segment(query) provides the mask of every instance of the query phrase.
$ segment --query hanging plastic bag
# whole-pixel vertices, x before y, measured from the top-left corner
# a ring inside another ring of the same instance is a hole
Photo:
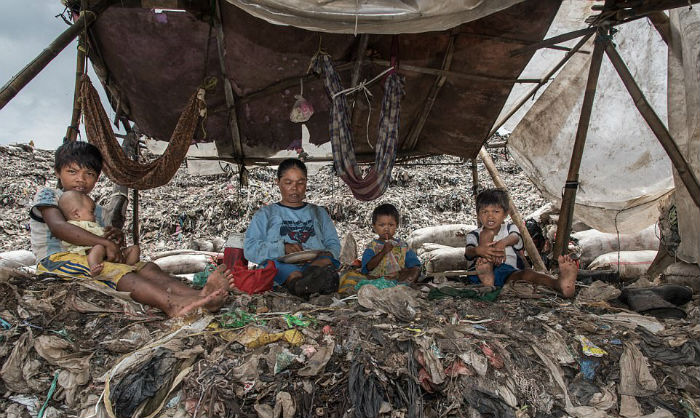
[[[293,106],[289,117],[291,122],[298,123],[304,123],[310,119],[314,112],[313,106],[303,96],[303,80],[301,80],[301,91],[299,95],[295,95],[296,101]]]

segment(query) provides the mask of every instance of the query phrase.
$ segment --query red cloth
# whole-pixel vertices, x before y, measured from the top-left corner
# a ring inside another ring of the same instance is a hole
[[[277,269],[273,261],[268,261],[268,262],[265,268],[249,270],[238,266],[235,266],[232,272],[234,279],[234,286],[240,290],[249,294],[262,293],[272,289],[274,278],[277,273]]]

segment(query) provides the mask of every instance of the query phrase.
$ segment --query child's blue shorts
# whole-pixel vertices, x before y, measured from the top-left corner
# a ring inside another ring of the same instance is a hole
[[[502,287],[505,283],[511,274],[520,270],[506,263],[502,263],[494,268],[494,285],[498,287]],[[481,283],[477,275],[470,275],[469,277],[471,284],[479,284]]]

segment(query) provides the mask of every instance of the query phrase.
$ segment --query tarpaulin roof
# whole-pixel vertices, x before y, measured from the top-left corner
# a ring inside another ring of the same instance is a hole
[[[208,114],[202,130],[198,130],[194,140],[216,143],[219,158],[259,162],[300,142],[303,128],[289,120],[289,113],[300,90],[300,79],[306,75],[310,59],[321,48],[331,54],[344,84],[349,87],[353,76],[358,81],[372,78],[387,68],[392,57],[399,59],[399,73],[405,77],[405,90],[400,119],[400,154],[448,154],[466,157],[475,156],[486,138],[519,75],[531,57],[532,52],[511,56],[513,50],[542,40],[559,7],[560,0],[531,0],[522,2],[462,2],[461,22],[447,20],[442,24],[455,27],[445,30],[397,35],[398,49],[392,54],[392,35],[372,34],[360,36],[312,31],[290,26],[275,25],[248,13],[253,5],[219,1],[221,26],[215,10],[209,10],[209,1],[186,1],[187,11],[146,9],[138,2],[124,2],[113,5],[103,12],[91,29],[92,50],[90,57],[110,95],[116,113],[135,122],[142,133],[154,138],[167,140],[187,99],[206,78],[214,77],[217,81],[207,96]],[[371,155],[383,90],[380,82],[369,86],[372,96],[357,94],[353,119],[355,149],[359,156]],[[309,75],[304,82],[304,96],[314,105],[315,113],[306,124],[312,145],[328,142],[328,99],[320,79]],[[420,7],[410,17],[405,23],[419,18]],[[231,84],[231,98],[226,99],[226,82]],[[432,5],[438,16],[448,10]],[[415,28],[443,28],[415,23]],[[353,74],[359,57],[363,60],[358,72]],[[377,19],[358,19],[359,27],[370,21]],[[370,136],[366,136],[368,114]],[[383,25],[394,25],[389,18]],[[431,2],[416,2],[417,7]]]

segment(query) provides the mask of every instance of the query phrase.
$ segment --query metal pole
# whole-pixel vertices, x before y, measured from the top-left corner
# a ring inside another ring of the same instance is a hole
[[[533,263],[535,270],[542,271],[546,271],[546,269],[538,251],[523,221],[522,217],[516,207],[508,192],[508,196],[510,211],[510,215],[514,223],[520,231],[523,240],[524,246]],[[482,147],[479,153],[479,155],[490,174],[496,187],[508,191],[500,176],[493,161],[485,148]]]
[[[587,83],[582,106],[568,173],[563,195],[557,229],[557,233],[552,255],[554,260],[563,254],[563,250],[568,243],[571,227],[578,184],[578,176],[583,150],[585,143],[594,99],[604,50],[603,38],[598,33],[595,43],[590,65]]]
[[[0,110],[25,86],[40,72],[47,66],[50,61],[54,58],[74,39],[89,25],[97,19],[98,14],[107,8],[110,2],[109,0],[103,0],[96,4],[92,10],[83,12],[79,18],[67,29],[62,33],[35,58],[7,82],[0,91]]]

